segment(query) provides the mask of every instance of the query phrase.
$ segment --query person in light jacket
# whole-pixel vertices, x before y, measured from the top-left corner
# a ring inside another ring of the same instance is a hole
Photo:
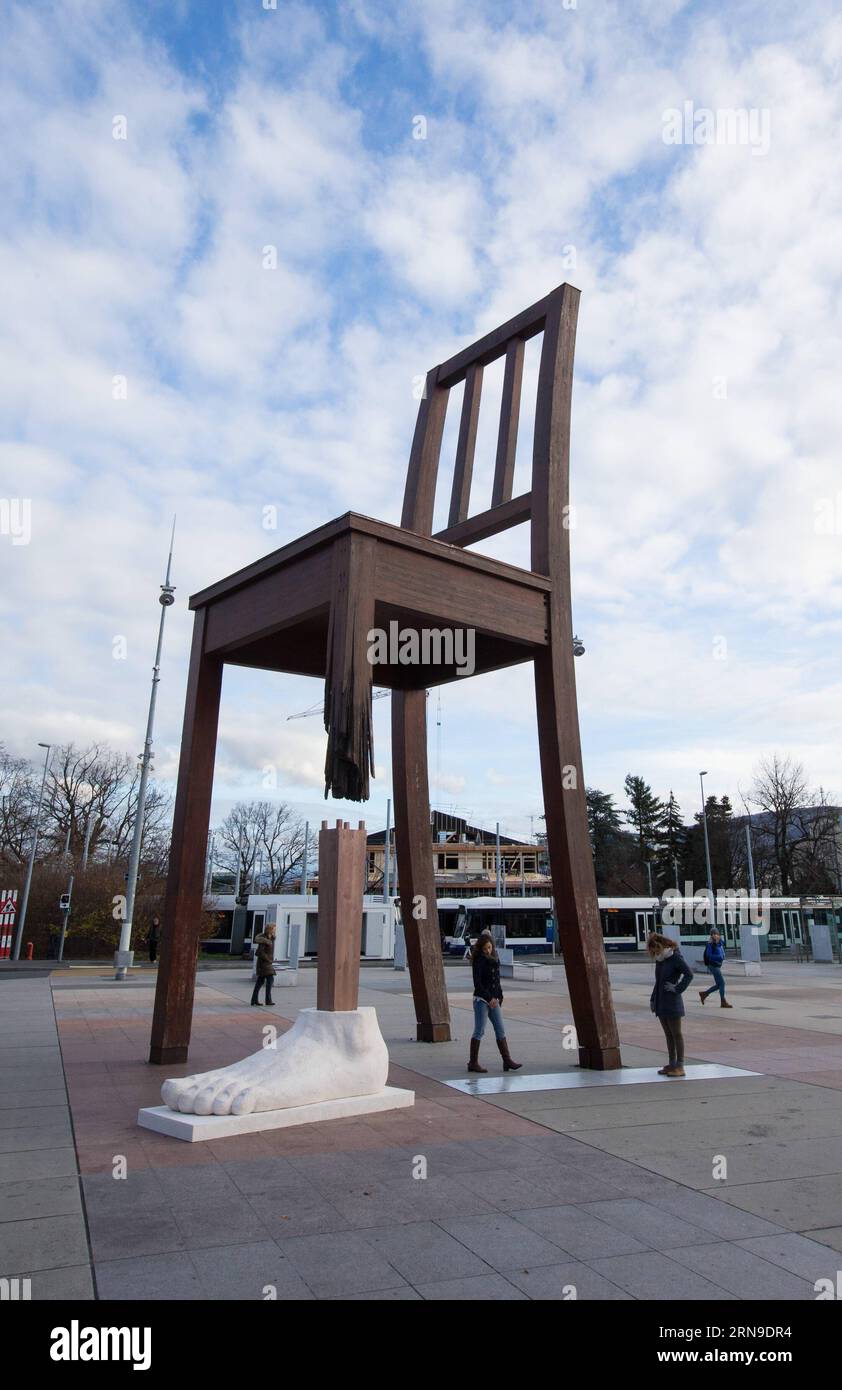
[[[266,930],[255,937],[256,980],[251,1000],[252,1006],[260,1006],[259,996],[261,987],[265,985],[265,1004],[273,1007],[272,990],[272,985],[275,975],[274,957],[275,939],[275,925],[269,925]]]
[[[725,958],[725,950],[720,934],[716,929],[712,929],[704,950],[703,957],[704,963],[714,980],[714,984],[706,990],[699,990],[700,999],[703,1006],[706,1001],[707,997],[718,990],[720,995],[720,1007],[725,1008],[734,1007],[726,1000],[724,979],[721,968]]]
[[[653,933],[648,937],[647,946],[650,956],[655,963],[655,983],[650,1000],[650,1007],[659,1019],[666,1038],[669,1058],[667,1065],[659,1070],[659,1074],[672,1078],[681,1078],[685,1076],[684,1063],[684,1043],[682,1029],[682,1021],[685,1011],[682,995],[693,978],[693,973],[682,956],[677,942],[657,933]]]
[[[479,1051],[487,1020],[491,1019],[505,1071],[520,1069],[522,1065],[510,1057],[502,1015],[503,993],[500,982],[500,965],[492,937],[489,932],[482,932],[473,947],[471,956],[474,987],[474,1006],[475,1026],[470,1045],[470,1058],[467,1070],[471,1072],[486,1073],[487,1069],[479,1065]]]

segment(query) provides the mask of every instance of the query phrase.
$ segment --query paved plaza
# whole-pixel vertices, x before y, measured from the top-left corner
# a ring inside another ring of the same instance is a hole
[[[166,1070],[146,1064],[155,974],[144,970],[117,986],[106,967],[31,975],[6,968],[0,979],[0,1273],[31,1276],[33,1299],[357,1299],[812,1300],[817,1279],[834,1279],[842,1263],[842,968],[772,962],[759,980],[727,977],[733,1011],[699,1005],[695,979],[686,996],[688,1063],[740,1069],[711,1079],[467,1093],[446,1083],[462,1079],[472,1023],[470,976],[462,964],[446,969],[456,1042],[416,1044],[408,975],[384,966],[362,970],[360,1004],[375,1005],[392,1060],[390,1083],[416,1091],[413,1109],[190,1145],[136,1127],[138,1108],[159,1103],[162,1079],[230,1063],[261,1046],[264,1025],[286,1027],[315,1000],[315,971],[301,970],[296,988],[276,990],[275,1010],[249,1008],[250,972],[238,966],[199,972],[190,1063]],[[571,1021],[561,965],[550,984],[507,983],[505,1011],[512,1054],[525,1064],[517,1079],[562,1072],[575,1061],[561,1046],[562,1026]],[[650,1068],[663,1063],[661,1027],[647,1009],[652,970],[641,960],[610,966],[626,1068]],[[492,1078],[502,1075],[490,1028],[480,1056]]]

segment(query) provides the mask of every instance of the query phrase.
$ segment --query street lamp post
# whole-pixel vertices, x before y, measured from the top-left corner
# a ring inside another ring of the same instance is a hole
[[[18,960],[20,956],[20,950],[28,903],[40,826],[40,816],[52,745],[39,742],[38,746],[46,749],[45,761],[38,801],[32,842],[21,906],[17,927],[12,959]]]
[[[306,895],[308,890],[307,884],[309,873],[309,822],[305,822],[305,830],[303,859],[301,881],[301,891],[302,895]]]
[[[165,580],[159,596],[161,611],[155,662],[153,669],[146,735],[141,761],[141,771],[127,881],[125,915],[122,926],[119,948],[115,954],[115,980],[125,980],[128,968],[132,963],[131,936],[142,840],[145,806],[149,773],[152,759],[152,742],[157,692],[159,680],[164,626],[167,608],[174,603],[174,588],[170,581],[175,521],[174,520]]]
[[[63,896],[61,905],[62,913],[62,926],[60,939],[57,956],[58,961],[63,961],[63,954],[67,931],[69,917],[71,910],[72,895],[74,879],[74,874],[71,872],[69,880],[67,891]]]
[[[390,855],[391,845],[391,797],[387,801],[386,825],[384,850],[383,902],[387,904],[389,900],[391,869]]]
[[[700,772],[700,780],[702,804],[705,851],[709,901],[709,930],[716,926],[714,892],[711,865],[706,807],[703,778],[707,775],[707,770]]]

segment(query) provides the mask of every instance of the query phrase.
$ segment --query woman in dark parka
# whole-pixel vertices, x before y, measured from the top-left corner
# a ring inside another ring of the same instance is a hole
[[[505,1071],[521,1069],[521,1064],[513,1060],[509,1053],[502,1015],[503,993],[500,982],[500,965],[491,934],[484,931],[473,946],[471,954],[474,988],[474,1005],[475,1025],[470,1046],[470,1059],[467,1069],[471,1072],[485,1073],[487,1069],[479,1065],[479,1050],[487,1019],[491,1019]]]
[[[672,1078],[681,1078],[685,1076],[684,1063],[684,1043],[682,1031],[682,1021],[685,1011],[682,995],[693,978],[693,974],[680,952],[678,943],[658,933],[652,933],[647,940],[647,949],[655,964],[655,983],[650,1000],[650,1007],[659,1019],[667,1041],[669,1060],[667,1066],[659,1070],[659,1074]]]
[[[275,975],[274,957],[275,941],[275,925],[270,925],[266,930],[255,937],[256,980],[251,1001],[252,1006],[260,1006],[259,996],[261,988],[265,985],[265,1001],[267,1006],[273,1006],[272,993],[272,985]]]

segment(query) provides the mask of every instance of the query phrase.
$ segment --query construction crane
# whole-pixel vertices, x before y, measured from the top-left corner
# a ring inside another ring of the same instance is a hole
[[[303,711],[287,716],[287,722],[291,720],[309,717],[319,714],[323,714],[324,708],[324,702],[323,700]],[[374,691],[372,695],[372,700],[382,699],[388,697],[392,692],[388,689],[380,689]]]

